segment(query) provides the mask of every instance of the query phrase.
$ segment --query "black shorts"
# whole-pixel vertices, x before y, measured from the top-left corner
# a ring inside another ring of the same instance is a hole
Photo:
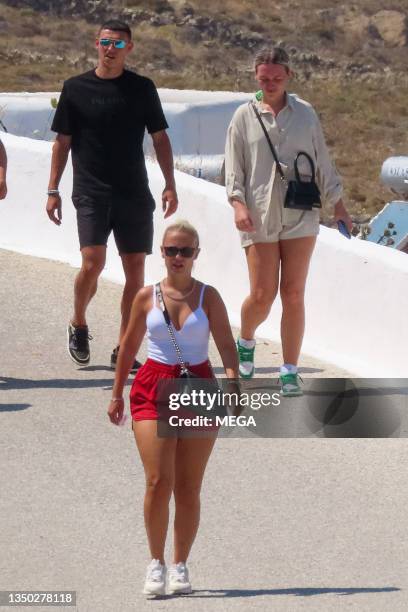
[[[112,230],[119,253],[142,253],[151,254],[153,238],[153,221],[154,201],[151,195],[141,198],[124,199],[116,197],[112,198],[95,198],[85,195],[73,195],[72,200],[76,210],[79,240],[81,249],[88,246],[106,245]]]

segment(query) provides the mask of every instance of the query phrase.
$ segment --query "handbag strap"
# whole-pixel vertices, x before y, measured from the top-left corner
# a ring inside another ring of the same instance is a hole
[[[282,181],[287,182],[287,180],[285,176],[281,165],[278,158],[273,144],[271,140],[264,124],[255,104],[252,102],[251,104],[255,114],[261,126],[270,148],[276,164],[280,177]]]
[[[302,182],[300,178],[299,172],[298,169],[298,160],[300,156],[304,156],[309,162],[312,172],[312,178],[311,182],[315,184],[315,166],[313,160],[309,154],[303,151],[300,151],[297,155],[294,163],[295,175],[298,182]]]
[[[172,327],[170,317],[167,308],[165,304],[160,285],[158,282],[155,286],[155,292],[157,296],[161,309],[163,313],[167,328],[172,342],[176,351],[178,361],[181,367],[181,371],[180,374],[188,374],[188,369],[183,359],[181,351],[179,346],[175,337],[174,331]]]

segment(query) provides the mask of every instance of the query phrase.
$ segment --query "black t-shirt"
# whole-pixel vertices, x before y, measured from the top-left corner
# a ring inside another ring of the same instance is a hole
[[[143,150],[143,142],[145,127],[150,134],[168,128],[156,88],[151,80],[130,71],[126,70],[119,77],[112,79],[100,79],[93,70],[67,80],[64,84],[51,128],[55,132],[72,136],[73,188],[73,196],[86,195],[98,198],[113,196],[127,198],[148,198],[150,194]]]

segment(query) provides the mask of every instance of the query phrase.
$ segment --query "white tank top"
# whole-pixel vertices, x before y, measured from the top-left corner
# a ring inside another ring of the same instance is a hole
[[[190,313],[179,331],[171,324],[173,330],[182,355],[183,361],[189,364],[193,365],[201,363],[208,359],[209,332],[209,322],[207,316],[202,307],[203,298],[206,285],[202,284],[198,308]],[[148,357],[159,362],[173,365],[179,363],[174,345],[170,337],[163,313],[157,303],[156,290],[153,284],[153,307],[148,313],[146,321],[148,344]]]

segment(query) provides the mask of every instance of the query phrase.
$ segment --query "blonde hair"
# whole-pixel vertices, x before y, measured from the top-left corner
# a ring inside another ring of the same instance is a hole
[[[197,231],[193,225],[187,220],[179,219],[181,220],[177,220],[166,228],[162,240],[163,243],[168,233],[175,231],[184,232],[192,236],[196,242],[196,246],[199,247],[199,236]]]

